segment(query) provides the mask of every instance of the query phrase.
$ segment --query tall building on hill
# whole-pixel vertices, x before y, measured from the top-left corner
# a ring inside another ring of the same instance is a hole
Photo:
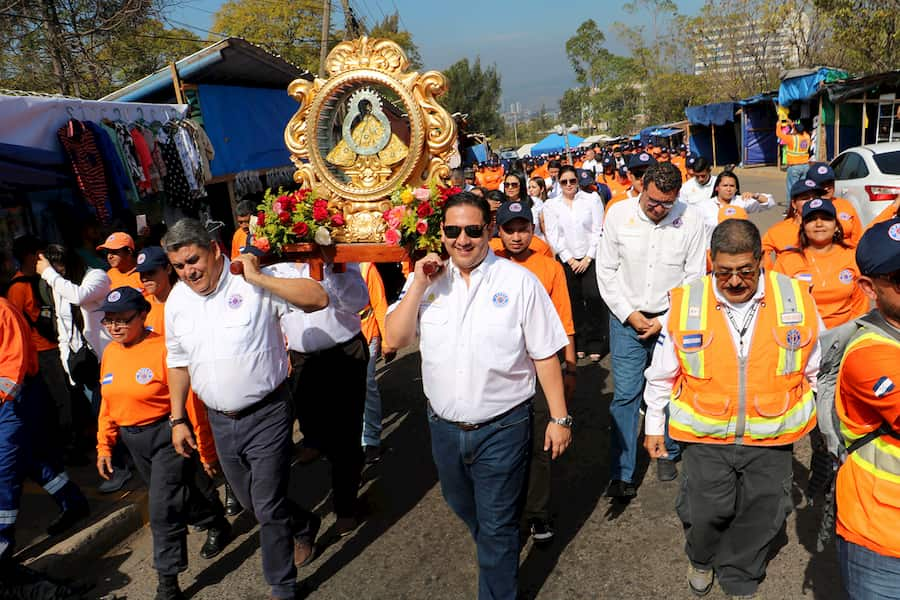
[[[739,22],[715,32],[707,33],[695,49],[694,75],[712,74],[738,74],[753,71],[759,72],[778,71],[798,66],[800,60],[798,47],[794,42],[797,38],[791,31],[808,31],[808,17],[803,13],[797,21],[783,28],[773,30],[772,26],[759,20],[751,20]]]

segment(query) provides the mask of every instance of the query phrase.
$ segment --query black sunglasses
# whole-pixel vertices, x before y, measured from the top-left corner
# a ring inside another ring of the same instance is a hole
[[[469,238],[480,238],[483,236],[486,225],[467,225],[463,227],[454,225],[443,225],[443,231],[445,236],[450,239],[455,239],[459,237],[463,230]]]
[[[578,183],[578,179],[560,179],[559,182],[562,185],[574,185]]]

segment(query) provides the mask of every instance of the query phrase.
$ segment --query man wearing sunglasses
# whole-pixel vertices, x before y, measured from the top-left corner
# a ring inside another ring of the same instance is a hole
[[[643,373],[649,364],[661,330],[660,318],[669,309],[668,290],[705,273],[705,254],[703,221],[700,214],[677,199],[681,184],[681,174],[672,163],[658,163],[647,168],[643,178],[640,196],[615,204],[608,213],[598,251],[596,272],[599,290],[610,311],[609,323],[612,370],[614,377],[614,396],[611,404],[612,432],[610,447],[610,484],[606,494],[611,498],[630,499],[636,495],[635,474],[637,460],[641,397],[644,385]],[[678,445],[669,440],[669,455],[657,464],[657,476],[662,481],[671,481],[677,477],[675,462],[679,453]]]
[[[792,507],[792,446],[817,424],[813,391],[820,364],[819,333],[824,328],[811,295],[798,281],[776,272],[761,270],[762,249],[759,231],[749,220],[728,219],[714,229],[711,241],[712,274],[693,280],[671,291],[671,310],[659,318],[663,331],[646,374],[645,446],[652,458],[663,459],[671,455],[664,438],[668,411],[668,435],[683,444],[683,483],[675,507],[684,527],[689,564],[688,584],[694,595],[707,595],[717,577],[724,592],[734,598],[754,598],[759,584],[763,580],[770,548]]]
[[[107,272],[111,282],[111,289],[127,286],[144,291],[140,276],[136,269],[135,245],[133,239],[129,234],[122,232],[114,232],[101,245],[97,246],[96,250],[106,256],[110,268]]]
[[[874,225],[862,236],[856,251],[856,260],[861,273],[859,285],[867,296],[875,302],[876,309],[855,322],[859,327],[851,336],[845,348],[836,385],[834,407],[841,422],[842,443],[850,449],[848,458],[839,469],[836,482],[838,554],[844,590],[848,598],[900,597],[900,533],[895,525],[900,517],[900,466],[897,458],[900,454],[900,296],[900,219],[894,218]]]
[[[547,292],[530,272],[511,261],[498,258],[489,248],[488,229],[490,210],[486,201],[464,192],[452,196],[445,205],[442,239],[450,260],[445,264],[435,252],[418,261],[398,301],[388,310],[385,339],[392,347],[401,348],[414,342],[418,333],[433,455],[445,500],[469,528],[476,542],[479,566],[479,599],[516,599],[519,551],[519,519],[526,480],[532,425],[532,403],[537,378],[545,394],[551,418],[545,430],[543,448],[555,459],[570,445],[572,420],[567,411],[560,365],[556,353],[570,342]]]

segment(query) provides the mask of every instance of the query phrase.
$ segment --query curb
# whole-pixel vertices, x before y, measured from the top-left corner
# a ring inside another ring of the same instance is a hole
[[[79,573],[79,569],[85,567],[87,563],[100,557],[116,545],[144,526],[149,521],[148,508],[149,496],[147,490],[139,490],[131,496],[127,505],[115,510],[100,520],[71,535],[38,556],[28,560],[25,564],[29,567],[46,573],[55,578],[70,577]]]

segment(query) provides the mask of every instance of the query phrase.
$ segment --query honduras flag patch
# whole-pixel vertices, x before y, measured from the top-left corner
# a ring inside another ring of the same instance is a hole
[[[682,344],[683,348],[688,349],[701,348],[703,340],[702,334],[698,333],[695,334],[690,334],[682,336]]]
[[[873,387],[874,392],[876,397],[882,397],[889,393],[895,389],[895,384],[888,376],[883,376],[879,378]]]
[[[109,373],[105,375],[101,381],[101,385],[108,385],[112,383],[113,381],[113,373]]]

